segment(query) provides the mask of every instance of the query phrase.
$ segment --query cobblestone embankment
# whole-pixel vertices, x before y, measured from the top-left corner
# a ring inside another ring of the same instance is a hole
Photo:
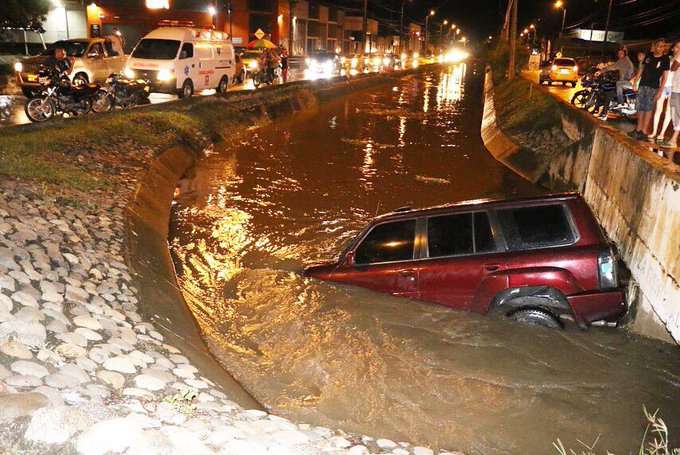
[[[557,99],[535,87],[512,93],[507,101],[515,106],[541,106],[550,103],[550,111],[533,110],[533,123],[499,114],[507,105],[496,106],[492,77],[488,72],[485,83],[485,107],[481,131],[486,148],[500,161],[524,177],[553,190],[581,192],[606,232],[615,243],[632,276],[627,293],[632,317],[629,327],[639,334],[680,343],[680,176],[677,165],[659,156],[610,125],[599,123],[590,116]],[[536,127],[535,120],[540,118],[541,126]],[[509,122],[514,122],[513,128],[507,128]]]
[[[218,366],[207,353],[175,287],[166,241],[169,204],[176,181],[209,141],[196,130],[194,147],[159,151],[133,143],[110,149],[74,150],[64,156],[79,162],[105,162],[111,183],[88,194],[34,182],[5,178],[0,181],[0,436],[0,447],[10,453],[247,454],[346,454],[391,453],[397,455],[426,455],[434,453],[428,448],[297,423],[267,413]],[[301,87],[301,91],[276,99],[266,92],[247,101],[251,114],[228,126],[232,130],[277,114],[306,107],[319,94],[316,89]],[[329,83],[322,91],[328,96],[334,88]]]

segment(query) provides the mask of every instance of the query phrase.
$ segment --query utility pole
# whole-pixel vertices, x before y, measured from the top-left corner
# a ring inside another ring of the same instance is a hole
[[[510,27],[510,52],[509,59],[508,80],[514,80],[515,76],[516,57],[516,53],[517,27],[517,16],[518,0],[510,0],[512,3],[511,24]]]
[[[362,36],[362,49],[361,54],[363,55],[365,53],[367,36],[368,30],[368,24],[367,20],[368,20],[367,16],[368,0],[364,0],[363,9],[363,13]]]
[[[613,0],[609,0],[607,16],[606,21],[605,30],[602,48],[602,55],[604,56],[607,43],[611,15],[612,9]]]

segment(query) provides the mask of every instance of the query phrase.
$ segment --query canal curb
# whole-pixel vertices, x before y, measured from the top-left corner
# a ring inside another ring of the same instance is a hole
[[[487,70],[484,87],[484,111],[481,134],[486,147],[495,158],[523,177],[556,191],[570,190],[581,192],[609,237],[617,244],[619,252],[630,270],[633,278],[629,287],[628,298],[633,317],[629,327],[633,332],[670,342],[680,342],[680,265],[677,259],[680,246],[680,177],[669,168],[669,164],[613,127],[600,124],[588,115],[559,100],[557,104],[557,123],[553,126],[569,138],[567,146],[541,153],[530,147],[521,146],[512,134],[506,134],[499,118],[491,71]],[[537,87],[533,87],[533,96],[552,96]],[[533,125],[524,125],[523,132],[531,131]],[[517,99],[528,95],[518,92],[513,96]]]

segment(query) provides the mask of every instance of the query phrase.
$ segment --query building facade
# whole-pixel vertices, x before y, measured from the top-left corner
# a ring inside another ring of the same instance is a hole
[[[363,40],[363,18],[359,16],[348,16],[343,9],[329,2],[321,2],[317,0],[93,0],[52,0],[52,5],[44,25],[46,31],[42,36],[34,32],[13,31],[10,40],[17,43],[25,41],[40,43],[42,38],[47,43],[62,39],[92,37],[119,34],[123,37],[125,50],[128,54],[138,41],[162,22],[222,30],[230,35],[235,46],[245,46],[255,38],[256,31],[261,30],[270,41],[287,47],[293,55],[305,56],[316,49],[349,54],[362,53],[361,42],[365,44],[363,53],[392,52],[398,49],[399,36],[379,36],[380,28],[378,21],[369,17],[367,21],[367,37]]]

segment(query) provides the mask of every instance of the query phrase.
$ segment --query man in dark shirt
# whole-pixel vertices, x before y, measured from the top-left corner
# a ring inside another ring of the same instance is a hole
[[[647,53],[638,71],[631,81],[634,86],[639,79],[639,85],[637,99],[637,104],[638,118],[636,130],[628,134],[637,139],[645,139],[651,132],[651,123],[653,115],[654,106],[661,95],[668,73],[670,64],[670,60],[664,52],[665,48],[665,41],[662,39],[658,39],[653,42],[652,47],[653,52]]]
[[[54,67],[61,74],[65,74],[67,75],[71,72],[72,66],[70,59],[66,55],[65,49],[58,47],[54,49],[54,56],[50,56],[45,63],[47,67],[48,66]]]

